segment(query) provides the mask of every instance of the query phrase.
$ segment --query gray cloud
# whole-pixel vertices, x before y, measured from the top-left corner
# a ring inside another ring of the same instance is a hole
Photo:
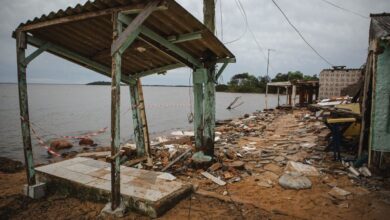
[[[367,55],[369,19],[364,19],[331,6],[320,0],[277,0],[280,6],[312,45],[325,57],[336,65],[346,65],[350,67],[360,67],[364,62]],[[271,64],[270,75],[274,76],[277,72],[286,72],[292,70],[300,70],[307,74],[317,74],[328,65],[320,59],[309,49],[288,24],[270,0],[241,0],[247,14],[250,26],[259,43],[264,48],[271,48],[275,50],[271,54]],[[50,1],[40,0],[18,1],[6,0],[0,9],[0,46],[2,53],[0,57],[0,82],[16,82],[16,67],[15,42],[11,37],[11,33],[20,23],[45,13],[85,2],[85,0],[60,0]],[[28,70],[28,82],[63,83],[84,83],[96,80],[107,80],[107,78],[51,55],[45,54],[33,61]],[[237,56],[237,63],[229,65],[224,74],[225,82],[234,74],[241,72],[249,72],[258,76],[266,73],[266,60],[263,53],[259,49],[248,31],[240,41],[226,45]],[[217,36],[224,42],[233,40],[240,36],[245,30],[245,23],[234,0],[217,0]],[[368,16],[371,13],[379,13],[390,10],[390,3],[386,0],[331,0],[336,4]],[[185,68],[170,71],[166,76],[149,76],[144,79],[144,84],[188,84],[189,70]],[[200,20],[202,20],[202,0],[179,0],[178,2]],[[223,40],[220,20],[219,1],[222,1],[223,29]]]

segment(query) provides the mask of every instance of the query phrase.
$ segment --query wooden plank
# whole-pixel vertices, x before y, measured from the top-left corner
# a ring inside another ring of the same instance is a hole
[[[26,69],[26,65],[23,64],[25,60],[26,38],[26,32],[17,32],[16,37],[17,69],[18,80],[19,100],[20,113],[21,121],[21,125],[23,144],[24,157],[26,166],[27,181],[28,185],[33,185],[36,183],[33,156],[31,140],[30,125],[29,121],[28,98],[27,90]]]
[[[164,172],[168,169],[173,165],[182,159],[187,155],[189,155],[187,154],[193,150],[190,148],[188,149],[172,161],[160,171]]]
[[[195,40],[202,39],[202,31],[198,31],[198,32],[189,33],[180,35],[176,35],[170,36],[167,38],[167,40],[173,43],[180,43]]]
[[[147,162],[148,166],[153,166],[151,154],[150,143],[148,128],[146,113],[144,101],[143,92],[141,81],[140,79],[138,80],[137,81],[138,101],[139,120],[141,123],[143,135],[143,143],[145,150],[145,155],[147,158]]]
[[[117,52],[123,53],[132,42],[136,39],[140,32],[139,28],[142,24],[151,14],[157,7],[160,2],[159,0],[150,1],[147,5],[136,17],[126,28],[113,43],[111,47],[111,54],[113,54]]]
[[[80,14],[67,16],[49,20],[44,21],[36,23],[24,25],[18,28],[17,30],[22,31],[29,31],[41,28],[50,27],[50,26],[62,24],[84,20],[93,18],[112,14],[114,12],[121,12],[127,14],[131,14],[138,13],[144,10],[146,6],[146,5],[142,3],[137,4],[124,6],[116,7],[90,12],[85,12]],[[168,5],[164,2],[160,4],[160,6],[156,9],[161,10],[166,10]]]
[[[111,96],[111,158],[118,154],[120,147],[120,93],[121,71],[121,53],[115,53],[112,58],[112,73]],[[120,193],[120,158],[121,157],[117,156],[111,161],[111,188],[112,196],[111,205],[111,209],[114,210],[119,206],[121,202]],[[118,37],[118,33],[121,33],[122,29],[122,25],[117,19],[117,13],[113,13],[113,38],[114,40]]]
[[[132,116],[134,135],[134,141],[136,145],[137,149],[137,156],[141,157],[144,156],[145,152],[143,133],[139,114],[140,114],[138,107],[139,103],[139,99],[137,83],[138,79],[134,79],[136,80],[131,80],[129,86],[132,112]]]
[[[214,156],[214,152],[215,122],[215,68],[214,66],[207,70],[207,82],[205,83],[205,87],[204,91],[205,95],[204,100],[204,140],[205,154],[209,156]]]

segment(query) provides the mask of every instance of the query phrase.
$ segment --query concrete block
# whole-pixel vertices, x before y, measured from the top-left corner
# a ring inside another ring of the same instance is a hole
[[[111,202],[107,203],[103,209],[102,210],[100,216],[104,218],[114,217],[115,218],[120,218],[124,217],[124,216],[126,212],[126,207],[123,201],[121,201],[120,205],[114,210],[111,209]]]
[[[46,184],[44,183],[38,183],[32,186],[24,185],[24,195],[28,196],[29,197],[34,199],[38,199],[44,197],[45,195],[46,188]]]

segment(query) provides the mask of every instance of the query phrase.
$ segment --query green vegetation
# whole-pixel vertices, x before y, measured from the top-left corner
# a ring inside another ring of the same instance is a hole
[[[111,82],[101,81],[95,81],[97,82],[92,82],[85,85],[111,85]]]
[[[272,79],[266,76],[262,76],[258,77],[258,78],[248,73],[235,74],[227,84],[220,84],[216,86],[216,90],[220,92],[227,92],[250,93],[265,93],[266,89],[266,84],[269,82],[279,82],[297,80],[318,80],[317,75],[309,76],[311,75],[305,75],[299,71],[290,71],[287,73],[279,73]],[[270,93],[275,93],[274,88],[270,88]]]

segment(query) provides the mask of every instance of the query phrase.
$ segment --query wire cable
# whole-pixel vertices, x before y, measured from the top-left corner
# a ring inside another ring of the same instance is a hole
[[[237,0],[235,1],[237,5],[240,10],[241,15],[242,14],[245,24],[245,31],[237,38],[231,41],[225,42],[223,43],[226,44],[230,44],[236,42],[240,40],[245,36],[248,31],[248,22],[245,12],[243,15],[243,13],[240,8],[240,7],[237,2]]]
[[[348,9],[335,4],[327,0],[321,0],[321,1],[341,10],[351,13],[357,16],[361,17],[365,19],[369,19],[370,18],[366,16],[354,11]]]
[[[287,16],[279,6],[276,2],[275,0],[271,0],[273,3],[278,9],[285,18],[290,25],[296,32],[301,38],[321,59],[329,65],[331,66],[335,66],[330,62],[317,51],[304,37],[300,31],[295,27]]]

